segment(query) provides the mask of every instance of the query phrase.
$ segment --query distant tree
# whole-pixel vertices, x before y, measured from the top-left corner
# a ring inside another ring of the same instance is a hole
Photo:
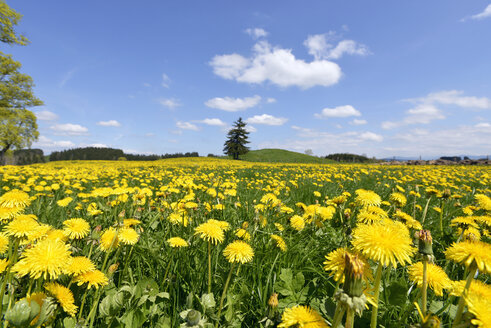
[[[0,52],[0,157],[5,154],[8,150],[17,148],[18,149],[30,147],[33,141],[37,140],[39,135],[37,128],[36,115],[26,108],[42,105],[42,101],[35,97],[32,90],[34,85],[31,77],[25,74],[20,73],[21,64],[2,52]],[[12,9],[2,0],[0,0],[0,42],[11,44],[25,45],[29,42],[24,36],[15,34],[14,27],[22,16]]]
[[[244,155],[249,151],[249,147],[245,145],[249,143],[248,138],[249,132],[245,130],[246,123],[242,121],[242,118],[239,119],[233,123],[233,128],[229,130],[227,135],[227,139],[224,145],[223,151],[226,155],[231,156],[238,161],[240,155]]]
[[[306,149],[304,152],[306,155],[313,156],[313,150],[311,149]]]

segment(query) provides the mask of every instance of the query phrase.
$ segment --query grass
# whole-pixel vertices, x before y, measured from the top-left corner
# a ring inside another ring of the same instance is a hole
[[[335,163],[334,161],[326,159],[291,151],[280,149],[262,149],[258,150],[254,150],[250,151],[246,154],[241,156],[240,158],[245,161],[254,162],[283,163],[324,164]]]

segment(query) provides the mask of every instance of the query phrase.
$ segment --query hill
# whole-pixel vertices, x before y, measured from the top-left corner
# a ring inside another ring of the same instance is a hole
[[[259,150],[250,150],[247,154],[239,156],[244,161],[257,162],[282,163],[302,163],[323,164],[334,163],[334,161],[326,159],[291,151],[279,149],[263,149]]]

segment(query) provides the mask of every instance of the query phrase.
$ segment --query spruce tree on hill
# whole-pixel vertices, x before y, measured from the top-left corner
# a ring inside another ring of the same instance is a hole
[[[249,147],[245,145],[249,143],[248,138],[249,132],[245,130],[246,123],[242,121],[242,118],[239,119],[233,123],[233,128],[229,130],[225,144],[223,150],[225,154],[229,156],[233,156],[233,159],[239,160],[239,155],[244,155],[249,151]]]

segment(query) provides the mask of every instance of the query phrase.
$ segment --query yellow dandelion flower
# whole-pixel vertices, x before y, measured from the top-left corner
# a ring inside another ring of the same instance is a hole
[[[474,279],[471,284],[467,293],[469,297],[470,296],[478,298],[491,299],[491,286],[479,280]],[[466,280],[462,280],[458,281],[451,281],[449,288],[450,295],[458,297],[462,296],[466,284]]]
[[[46,239],[38,242],[32,247],[25,250],[21,258],[13,267],[13,271],[18,273],[21,276],[30,275],[30,277],[36,279],[42,276],[45,279],[55,279],[62,274],[65,273],[70,263],[70,246],[62,242],[55,240]]]
[[[272,234],[271,237],[272,240],[275,241],[276,246],[282,251],[284,252],[287,250],[287,246],[286,243],[282,237],[274,234]]]
[[[284,229],[283,225],[282,225],[279,223],[274,223],[275,227],[280,231],[284,231]]]
[[[325,271],[330,271],[333,276],[335,281],[338,282],[343,283],[345,278],[344,274],[346,262],[345,257],[346,254],[353,254],[345,248],[338,248],[325,256],[326,260],[323,262]],[[373,278],[371,271],[370,266],[364,257],[358,256],[360,260],[364,263],[363,270],[363,274],[364,278],[372,280]]]
[[[491,211],[491,199],[487,196],[483,194],[476,194],[474,197],[476,201],[476,202],[480,208],[485,210],[486,211]]]
[[[133,245],[137,243],[139,239],[139,235],[138,234],[134,229],[126,227],[124,227],[119,230],[118,237],[117,237],[119,241],[123,244],[128,245]]]
[[[88,258],[84,256],[78,256],[72,258],[66,272],[72,275],[79,275],[90,271],[94,271],[96,268],[95,264]]]
[[[329,327],[325,321],[319,313],[307,306],[298,305],[291,308],[286,308],[282,315],[282,319],[281,323],[276,327],[280,328],[294,327],[305,328],[327,328]]]
[[[411,216],[403,211],[397,210],[394,215],[397,218],[401,220],[405,223],[408,228],[411,228],[417,230],[422,230],[422,226],[420,222],[416,220]]]
[[[170,247],[177,248],[185,247],[189,246],[186,240],[183,239],[179,237],[173,237],[171,238],[170,238],[166,241],[169,243]]]
[[[90,226],[88,222],[81,218],[74,218],[63,221],[63,225],[66,226],[64,230],[69,239],[81,239],[85,237],[89,234],[90,230]]]
[[[336,208],[332,206],[327,206],[329,207],[317,207],[316,210],[316,214],[319,215],[322,220],[323,221],[332,219],[336,211]]]
[[[443,289],[447,288],[451,285],[451,281],[448,277],[444,270],[440,267],[436,265],[431,263],[427,263],[427,276],[428,286],[434,291],[435,295],[439,296],[443,296]],[[410,266],[408,269],[410,280],[416,283],[418,287],[422,287],[423,283],[423,264],[421,261]]]
[[[103,251],[107,251],[115,248],[118,247],[119,242],[118,238],[118,234],[116,230],[116,229],[112,228],[106,229],[102,235],[101,235],[99,248],[103,250]]]
[[[11,219],[15,217],[20,214],[23,210],[22,208],[18,208],[14,207],[13,208],[7,207],[0,207],[0,220],[2,221],[6,221]]]
[[[50,282],[45,285],[45,289],[53,296],[54,296],[65,312],[72,316],[75,316],[78,307],[74,303],[74,298],[72,292],[66,287],[54,282]]]
[[[226,231],[230,230],[230,224],[228,222],[224,221],[217,220],[213,219],[209,219],[208,222],[211,223],[218,225],[223,231]]]
[[[65,231],[60,229],[50,229],[47,233],[46,238],[52,240],[56,241],[57,240],[63,242],[65,242],[68,238],[68,237]]]
[[[9,261],[6,259],[0,259],[0,274],[4,272],[6,269],[8,265]]]
[[[290,218],[290,223],[291,227],[298,231],[301,231],[305,226],[305,221],[302,217],[298,215],[294,215],[294,216]]]
[[[79,286],[83,285],[83,284],[87,283],[87,288],[89,289],[93,286],[96,290],[100,287],[106,286],[109,282],[109,280],[106,275],[102,272],[98,270],[92,270],[94,271],[89,271],[76,276],[73,281]]]
[[[374,192],[370,190],[360,189],[359,189],[354,192],[357,194],[356,201],[360,206],[370,206],[368,205],[376,206],[380,206],[381,202],[381,199],[379,195]]]
[[[4,229],[6,234],[18,238],[23,238],[28,237],[28,235],[36,230],[39,226],[36,216],[31,214],[32,215],[20,215],[7,224]]]
[[[141,222],[140,220],[131,218],[132,219],[124,219],[123,221],[123,225],[126,227],[132,227],[132,226],[141,224]]]
[[[405,195],[399,192],[395,192],[390,195],[390,201],[392,201],[395,205],[399,207],[403,207],[406,205],[407,201]]]
[[[321,193],[317,191],[314,191],[313,194],[315,197],[321,197]]]
[[[244,229],[240,228],[235,231],[235,235],[239,238],[244,239],[242,240],[249,241],[251,239],[251,235]]]
[[[30,205],[30,198],[28,194],[23,191],[16,189],[14,189],[7,192],[0,197],[0,207],[9,208],[24,208]]]
[[[472,228],[478,229],[479,227],[477,223],[475,221],[475,217],[471,216],[466,216],[468,217],[455,217],[455,218],[451,220],[450,226],[457,227],[465,229],[469,227],[474,227]]]
[[[69,205],[73,200],[73,198],[71,197],[67,197],[63,199],[57,201],[57,205],[61,207],[65,207]]]
[[[481,328],[487,328],[491,327],[491,298],[481,298],[473,297],[470,295],[465,298],[468,307],[468,311],[474,315],[474,317],[471,321],[472,325]]]
[[[199,235],[200,238],[204,240],[208,241],[214,244],[222,243],[224,239],[224,234],[223,230],[220,226],[213,222],[208,221],[202,224],[195,228],[195,235]]]
[[[231,243],[224,249],[223,254],[227,259],[231,263],[239,263],[243,264],[252,261],[254,254],[252,247],[248,243],[238,240],[240,241],[235,241]]]
[[[457,263],[464,264],[467,268],[474,264],[476,265],[480,272],[489,274],[491,271],[491,245],[485,242],[477,241],[462,241],[464,242],[454,243],[445,251],[445,256],[449,259]]]
[[[352,243],[355,250],[356,251],[373,260],[382,263],[382,265],[387,266],[390,264],[396,269],[398,261],[402,265],[411,262],[410,256],[416,251],[412,246],[412,240],[409,234],[408,228],[402,223],[387,219],[370,225],[360,225],[354,229]]]
[[[0,234],[0,254],[1,254],[5,253],[8,248],[9,244],[9,239],[5,234],[1,233]]]

